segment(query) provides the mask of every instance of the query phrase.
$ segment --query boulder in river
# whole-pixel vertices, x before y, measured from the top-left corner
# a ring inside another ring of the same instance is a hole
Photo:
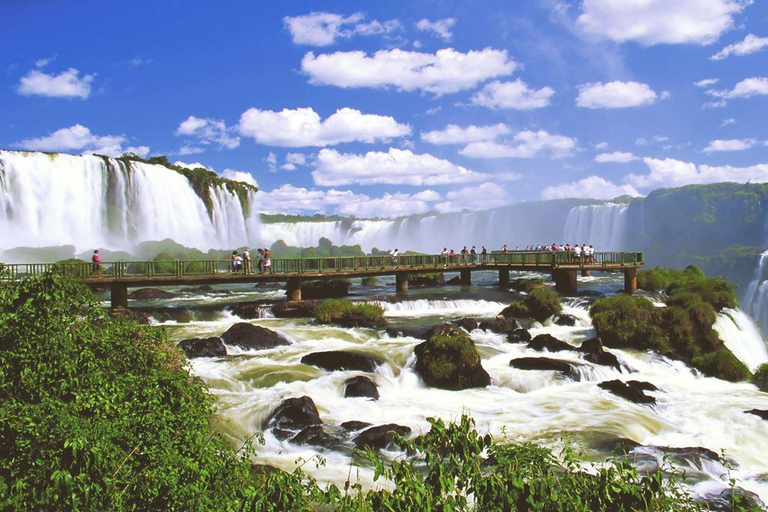
[[[271,428],[289,435],[284,435],[281,437],[289,437],[290,433],[296,433],[310,426],[323,424],[316,406],[311,398],[306,396],[285,399],[269,416],[263,424],[264,429]]]
[[[526,329],[522,328],[518,328],[511,332],[507,333],[507,341],[511,343],[531,341],[532,337],[530,333]]]
[[[345,388],[344,397],[364,397],[371,398],[374,400],[378,400],[379,396],[378,390],[376,385],[372,380],[365,376],[357,376],[345,381]]]
[[[478,351],[468,334],[456,325],[446,324],[434,327],[427,332],[427,341],[416,346],[415,351],[417,359],[415,369],[427,385],[444,389],[458,390],[476,387],[484,387],[490,384],[490,376],[481,365],[481,361]]]
[[[464,329],[468,332],[478,328],[478,322],[475,318],[466,317],[455,321],[453,323]]]
[[[371,426],[371,423],[355,420],[344,422],[340,425],[344,430],[351,431],[359,431]]]
[[[318,280],[308,281],[301,284],[301,291],[302,299],[309,300],[337,298],[341,298],[349,295],[350,281],[345,279],[324,279]]]
[[[272,307],[272,312],[276,318],[295,318],[314,317],[315,313],[315,309],[320,302],[316,301],[303,300],[296,302],[289,302],[285,301],[276,303]]]
[[[599,387],[628,400],[634,403],[655,405],[657,400],[653,397],[645,394],[645,391],[658,391],[657,387],[647,382],[633,380],[625,382],[617,380],[598,382]]]
[[[713,511],[728,511],[737,510],[752,511],[765,510],[765,505],[756,493],[744,489],[739,487],[726,488],[717,493],[708,494],[704,495],[702,499],[706,504],[706,510]],[[734,503],[739,503],[738,509],[734,508]]]
[[[185,354],[188,358],[207,357],[223,357],[227,355],[226,349],[220,337],[208,337],[210,338],[198,339],[186,339],[179,343],[179,347]]]
[[[765,420],[768,420],[768,410],[752,409],[744,412],[755,415]]]
[[[294,444],[317,446],[325,448],[334,448],[341,444],[341,441],[337,438],[326,433],[321,425],[315,425],[304,428],[289,441]]]
[[[200,286],[192,287],[188,287],[179,289],[179,292],[183,293],[196,294],[210,293],[214,291],[213,287],[209,285],[202,285]]]
[[[161,290],[156,288],[141,288],[128,294],[128,299],[143,300],[169,299],[177,297],[176,294],[165,290]]]
[[[242,322],[235,324],[226,331],[221,337],[224,343],[230,345],[237,346],[247,350],[256,350],[273,348],[278,346],[289,345],[291,342],[282,334],[263,327]]]
[[[514,331],[519,328],[518,323],[512,318],[503,317],[501,315],[497,318],[484,321],[479,323],[478,328],[483,330],[487,330],[495,333],[506,334]]]
[[[524,370],[534,370],[555,371],[559,372],[563,375],[577,381],[582,378],[576,368],[577,364],[561,360],[544,357],[522,357],[510,360],[510,366]]]
[[[362,449],[368,447],[379,449],[385,449],[394,439],[394,434],[404,437],[409,435],[411,431],[410,427],[393,424],[387,424],[368,428],[356,436],[353,440],[358,449]]]
[[[123,317],[127,317],[143,325],[149,325],[151,322],[149,315],[144,312],[126,308],[121,306],[118,306],[110,311],[110,316],[114,318]]]
[[[600,338],[592,338],[583,342],[576,350],[585,354],[583,359],[594,364],[613,367],[620,371],[621,367],[620,363],[617,357],[613,354],[604,350],[602,343]]]
[[[528,343],[527,347],[534,350],[539,351],[557,352],[562,351],[574,350],[575,347],[549,334],[539,334]]]
[[[572,315],[568,314],[560,314],[556,319],[554,323],[559,326],[573,326],[577,325],[578,321],[576,317]]]
[[[362,353],[342,351],[328,351],[311,353],[302,357],[301,362],[304,364],[316,366],[329,371],[358,371],[373,372],[377,366],[383,364],[383,360],[375,356]]]

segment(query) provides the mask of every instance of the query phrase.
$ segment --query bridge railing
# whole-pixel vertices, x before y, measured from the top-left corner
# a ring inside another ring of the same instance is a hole
[[[484,255],[401,255],[395,258],[389,255],[345,257],[280,259],[271,259],[271,267],[264,271],[270,275],[299,274],[328,274],[372,270],[383,270],[439,271],[444,267],[508,266],[531,267],[544,269],[565,266],[638,266],[643,264],[643,254],[638,252],[596,252],[592,257],[576,256],[572,253],[537,251],[514,251],[506,253],[495,252]],[[165,277],[194,277],[219,276],[233,272],[232,263],[228,260],[213,260],[185,261],[176,260],[172,261],[152,261],[102,262],[97,266],[90,262],[65,262],[49,264],[32,263],[22,264],[0,264],[0,281],[14,281],[51,272],[78,278],[101,278],[118,279]],[[251,273],[258,273],[257,260],[251,260]]]

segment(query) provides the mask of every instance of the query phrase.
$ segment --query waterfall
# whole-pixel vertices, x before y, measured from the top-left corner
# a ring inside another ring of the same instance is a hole
[[[584,243],[594,245],[597,251],[621,251],[627,246],[626,229],[628,205],[623,204],[605,203],[607,204],[579,206],[572,209],[567,216],[563,238],[563,242],[575,243],[579,244]]]
[[[94,155],[79,156],[10,151],[1,151],[0,156],[0,232],[0,250],[23,246],[34,247],[73,245],[79,250],[102,248],[127,250],[144,241],[170,239],[186,246],[202,249],[237,247],[255,242],[260,231],[253,193],[248,198],[249,204],[243,205],[238,195],[222,187],[210,187],[210,205],[199,197],[185,176],[164,166],[118,160]]]
[[[753,319],[761,324],[764,330],[768,327],[768,250],[761,254],[760,259],[752,280],[749,285],[746,292],[744,302],[746,310]]]
[[[718,316],[713,327],[723,341],[725,345],[733,354],[753,371],[761,364],[768,362],[768,349],[756,325],[743,311],[725,308]]]

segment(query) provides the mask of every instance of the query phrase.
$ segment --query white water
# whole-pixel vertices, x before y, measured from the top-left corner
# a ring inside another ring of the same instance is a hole
[[[259,225],[254,196],[249,197],[252,213],[246,217],[238,196],[224,189],[214,188],[211,192],[213,206],[210,216],[205,205],[184,176],[163,166],[132,162],[129,169],[117,160],[94,156],[50,155],[39,153],[0,151],[0,247],[0,251],[18,246],[35,247],[62,245],[75,245],[79,251],[97,248],[128,250],[140,242],[170,238],[183,245],[201,249],[237,247],[257,242]]]
[[[747,290],[744,301],[745,307],[747,311],[752,318],[763,326],[764,332],[768,326],[768,251],[765,251],[761,256],[753,278]]]
[[[572,209],[566,218],[563,240],[569,243],[583,244],[593,244],[597,251],[621,251],[627,247],[626,232],[628,205],[624,204],[605,203],[607,204],[580,206]]]
[[[739,359],[754,372],[759,365],[768,362],[768,348],[759,330],[753,321],[742,311],[738,309],[734,310],[726,308],[718,316],[713,327],[718,333],[727,348]]]

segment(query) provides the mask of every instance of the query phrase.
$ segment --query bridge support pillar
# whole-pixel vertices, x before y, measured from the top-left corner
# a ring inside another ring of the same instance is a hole
[[[127,286],[125,283],[115,282],[110,285],[110,293],[111,309],[114,310],[120,308],[127,308],[128,304],[128,293]]]
[[[460,270],[460,282],[462,286],[470,286],[471,284],[471,271],[467,269],[462,269],[464,270]]]
[[[505,289],[509,287],[510,279],[510,274],[509,269],[499,269],[499,288]]]
[[[637,292],[637,268],[625,268],[623,272],[624,272],[624,292],[628,294],[633,294]]]
[[[296,302],[302,300],[301,293],[301,280],[298,278],[289,278],[287,281],[286,291],[287,297],[288,302]]]
[[[555,282],[555,288],[558,293],[565,295],[577,295],[577,279],[576,270],[555,269],[553,272],[553,278]]]
[[[408,287],[409,283],[408,278],[408,274],[406,273],[400,272],[396,274],[396,293],[399,295],[406,295],[408,292]]]
[[[588,269],[582,269],[581,272],[581,276],[583,277],[587,277],[591,276],[591,271]]]

